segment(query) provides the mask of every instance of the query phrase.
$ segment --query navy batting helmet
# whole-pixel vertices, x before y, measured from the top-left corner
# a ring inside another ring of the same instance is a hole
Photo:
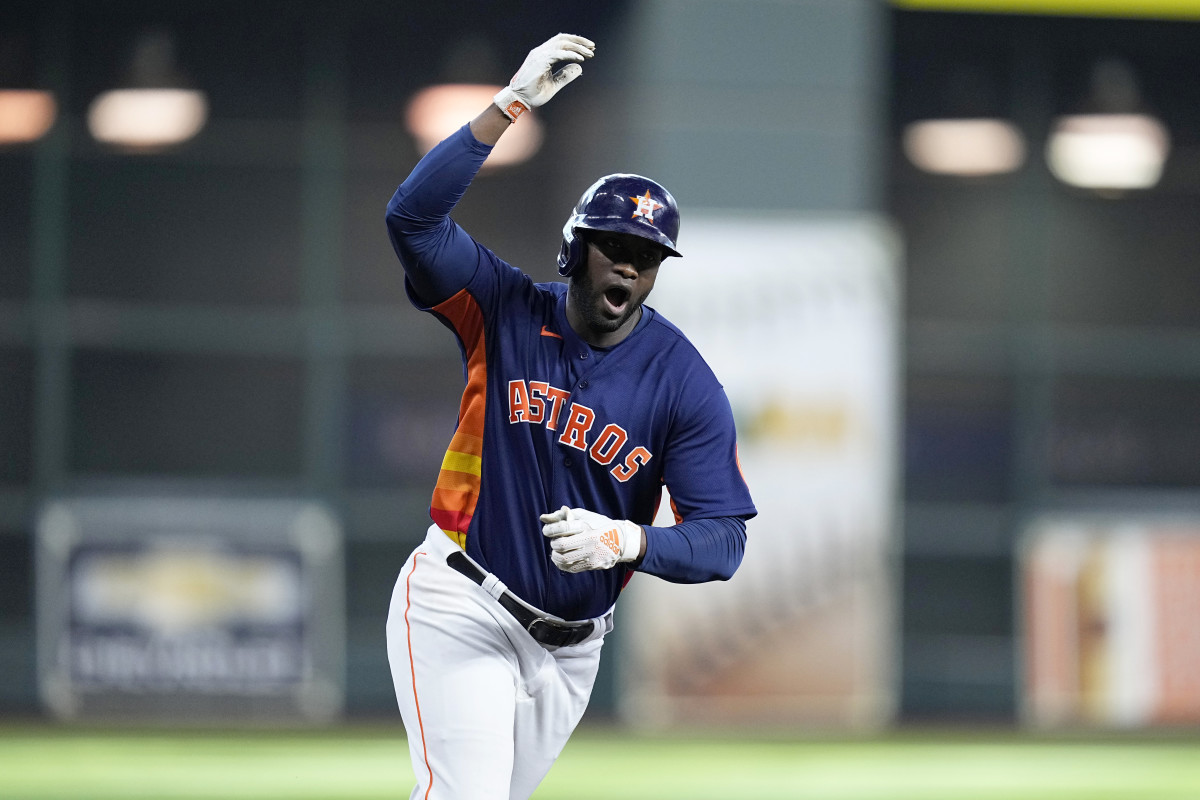
[[[598,230],[632,234],[655,242],[663,247],[669,256],[681,256],[675,247],[680,224],[679,212],[674,198],[663,186],[648,178],[634,174],[618,173],[600,178],[583,194],[563,229],[563,240],[558,259],[559,275],[568,276],[583,262],[585,249],[577,230]]]

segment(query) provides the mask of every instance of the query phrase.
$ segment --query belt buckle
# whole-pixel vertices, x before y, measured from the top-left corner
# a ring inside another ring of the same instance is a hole
[[[589,623],[568,626],[560,625],[539,617],[529,623],[527,630],[534,639],[546,645],[560,647],[579,643],[591,633],[593,626]]]
[[[527,630],[534,639],[544,644],[552,646],[562,646],[567,640],[571,632],[560,627],[552,625],[549,621],[536,616],[527,626]]]

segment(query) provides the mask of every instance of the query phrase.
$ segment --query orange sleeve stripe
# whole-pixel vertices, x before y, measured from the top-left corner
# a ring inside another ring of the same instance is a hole
[[[462,546],[479,496],[486,400],[487,371],[485,338],[482,311],[473,297],[464,289],[433,309],[450,321],[462,342],[467,361],[466,369],[467,379],[461,400],[457,428],[446,454],[431,502],[431,514],[435,523]]]
[[[478,493],[475,487],[465,488],[453,488],[440,485],[434,489],[432,504],[435,508],[443,509],[449,511],[465,509],[473,509],[478,497]]]
[[[744,483],[748,486],[748,481],[746,480],[744,472],[740,462],[740,455],[737,448],[737,446],[735,443],[735,462],[739,473]]]
[[[450,322],[465,346],[469,348],[473,343],[482,342],[483,332],[483,321],[481,312],[477,303],[467,290],[464,289],[431,309],[444,317]]]
[[[435,491],[435,504],[442,506],[437,502],[439,493],[449,493],[463,495],[469,494],[473,496],[477,496],[480,484],[479,476],[470,474],[443,470],[439,474]]]
[[[467,367],[467,383],[460,407],[458,430],[464,434],[464,440],[470,441],[468,437],[472,437],[478,441],[479,454],[482,458],[482,443],[483,439],[486,398],[486,380],[487,374],[485,350],[481,332],[479,342],[469,357]]]
[[[451,440],[449,450],[478,458],[482,456],[483,446],[483,441],[482,436],[469,433],[459,428],[454,434]]]

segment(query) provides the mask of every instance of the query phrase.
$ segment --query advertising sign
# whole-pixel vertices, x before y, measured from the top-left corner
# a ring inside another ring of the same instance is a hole
[[[66,718],[98,715],[189,720],[288,717],[324,719],[339,713],[342,701],[343,638],[340,525],[320,504],[263,499],[132,497],[66,498],[49,503],[40,514],[37,531],[39,682],[43,700],[53,713]]]
[[[1042,518],[1030,527],[1022,549],[1022,582],[1024,674],[1023,711],[1028,723],[1046,727],[1074,726],[1135,727],[1200,723],[1200,518],[1078,514]]]
[[[689,218],[684,260],[663,265],[650,303],[692,339],[727,391],[738,427],[740,464],[760,514],[749,523],[745,558],[731,581],[685,586],[636,575],[618,612],[618,624],[633,644],[622,706],[628,720],[650,726],[699,723],[769,724],[874,727],[889,721],[895,705],[895,619],[893,546],[897,521],[899,295],[898,246],[890,227],[873,218],[801,218],[781,216]],[[668,500],[663,500],[657,525],[673,525]]]

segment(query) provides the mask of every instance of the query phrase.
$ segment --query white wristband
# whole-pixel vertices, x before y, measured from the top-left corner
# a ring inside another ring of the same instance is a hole
[[[618,559],[621,562],[635,562],[641,554],[642,535],[643,531],[640,525],[627,520],[621,520],[617,523],[622,527],[622,543],[621,552]]]
[[[529,110],[529,106],[521,100],[510,86],[505,86],[493,97],[493,102],[510,121],[515,122],[519,116]]]

